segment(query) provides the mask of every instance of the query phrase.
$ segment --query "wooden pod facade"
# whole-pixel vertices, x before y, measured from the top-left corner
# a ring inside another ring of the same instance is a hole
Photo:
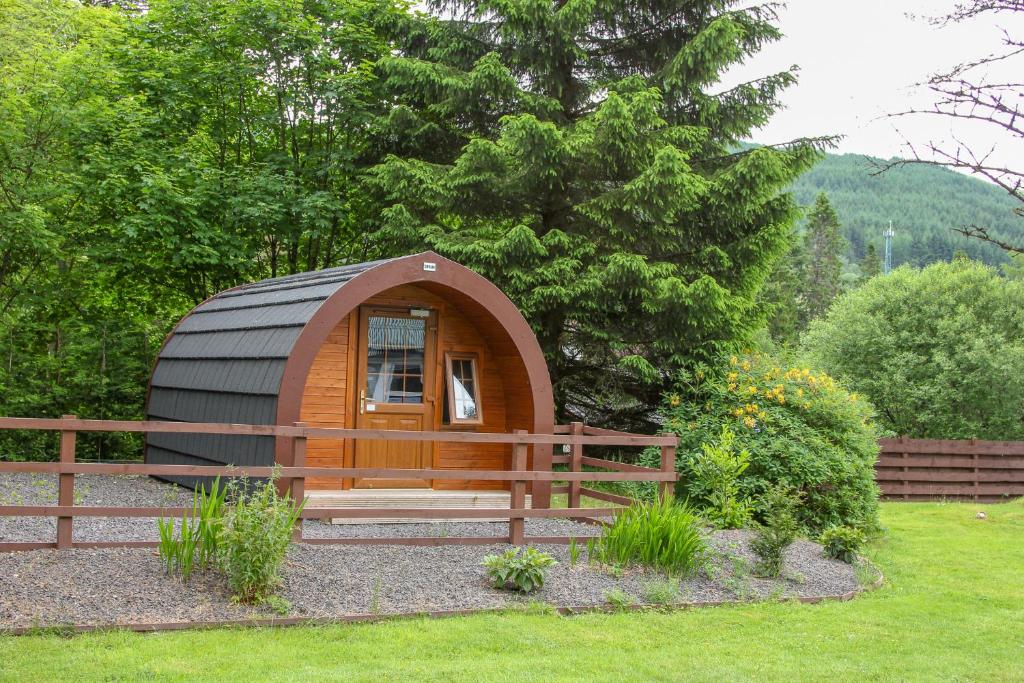
[[[196,307],[170,334],[159,355],[150,384],[147,408],[149,419],[289,425],[302,420],[312,426],[412,430],[552,433],[554,413],[550,378],[537,340],[516,306],[489,280],[431,251],[405,257],[264,280],[222,292]],[[512,448],[505,444],[368,441],[309,439],[306,462],[309,466],[462,469],[509,469]],[[147,439],[146,462],[173,464],[291,465],[290,440],[262,437],[156,434]],[[307,488],[333,490],[360,488],[473,490],[503,487],[502,481],[357,480],[324,478],[307,479]],[[535,446],[528,462],[532,469],[550,469],[551,446]],[[533,506],[547,507],[550,485],[536,484]]]

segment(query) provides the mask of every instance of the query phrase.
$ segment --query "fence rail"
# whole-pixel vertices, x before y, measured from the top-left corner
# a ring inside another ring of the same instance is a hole
[[[532,434],[519,429],[509,433],[425,432],[310,427],[301,422],[291,426],[139,421],[83,420],[71,415],[58,419],[0,417],[0,429],[60,431],[60,457],[58,462],[0,462],[0,472],[47,473],[58,475],[58,505],[0,505],[0,517],[57,517],[57,529],[55,542],[0,542],[0,551],[81,547],[155,547],[156,541],[85,542],[72,539],[75,517],[181,517],[193,514],[191,508],[86,506],[73,503],[76,474],[122,475],[270,477],[276,470],[296,501],[304,497],[307,477],[432,479],[437,480],[483,480],[511,482],[509,508],[304,508],[296,525],[294,539],[309,543],[441,545],[447,544],[524,543],[569,543],[569,537],[525,535],[526,518],[566,518],[598,524],[630,503],[628,498],[583,487],[585,481],[656,481],[661,496],[670,496],[677,477],[674,459],[677,438],[670,434],[648,436],[593,428],[577,423],[556,426],[553,434]],[[270,436],[292,439],[293,463],[283,467],[175,465],[128,463],[81,463],[74,458],[78,432],[185,433]],[[307,438],[507,444],[513,446],[510,470],[306,467],[305,459]],[[394,516],[430,519],[508,519],[508,536],[478,537],[356,538],[302,538],[302,520],[313,518],[369,519]],[[583,445],[658,447],[662,452],[660,468],[648,468],[583,456]],[[555,492],[569,493],[567,508],[526,508],[525,494],[528,482],[567,481],[566,485],[553,487]],[[568,473],[527,469],[527,451],[530,444],[568,444],[571,454],[553,457],[555,463],[570,464]],[[583,497],[614,503],[615,507],[585,508],[580,501]],[[602,468],[610,471],[583,471],[583,465]]]
[[[1011,497],[1024,496],[1024,442],[968,440],[897,439],[880,439],[880,456],[876,466],[876,479],[885,498],[901,500],[968,500],[982,502],[999,502]]]

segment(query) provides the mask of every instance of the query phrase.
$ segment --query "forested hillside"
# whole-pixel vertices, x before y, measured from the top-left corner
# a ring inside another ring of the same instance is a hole
[[[883,250],[883,232],[891,219],[896,235],[893,242],[893,265],[908,263],[918,266],[941,260],[950,260],[956,250],[961,248],[972,258],[995,264],[1007,262],[1007,255],[996,247],[959,235],[953,229],[972,224],[991,226],[994,234],[1020,238],[1024,235],[1024,222],[1011,212],[1016,203],[1002,190],[982,181],[945,169],[926,166],[898,167],[876,174],[885,161],[857,154],[829,155],[796,181],[793,188],[800,205],[811,206],[819,192],[827,193],[840,218],[843,234],[848,243],[847,260],[854,263],[861,259],[868,244],[873,242],[880,255]]]

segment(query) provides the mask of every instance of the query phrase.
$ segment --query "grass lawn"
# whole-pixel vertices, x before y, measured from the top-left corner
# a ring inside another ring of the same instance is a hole
[[[570,617],[517,613],[437,620],[417,619],[330,627],[139,634],[112,632],[71,637],[41,636],[0,638],[0,681],[113,681],[400,680],[760,680],[771,679],[898,680],[1024,680],[1024,501],[996,506],[891,503],[883,505],[883,521],[890,533],[868,550],[887,575],[887,586],[850,602],[814,605],[764,604],[659,613],[635,613]],[[978,509],[987,511],[988,520],[975,520]]]

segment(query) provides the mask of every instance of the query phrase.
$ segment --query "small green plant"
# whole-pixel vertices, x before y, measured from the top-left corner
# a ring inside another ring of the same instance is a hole
[[[673,604],[679,600],[680,594],[680,584],[677,579],[670,577],[669,578],[656,580],[646,583],[643,587],[643,596],[645,603],[657,605],[668,605]]]
[[[219,476],[212,483],[208,493],[205,485],[201,486],[195,494],[193,501],[193,518],[198,520],[197,532],[198,536],[198,560],[201,567],[208,568],[217,562],[220,540],[223,530],[225,508],[228,486],[221,487]]]
[[[221,488],[219,478],[214,481],[209,494],[203,486],[194,494],[192,514],[181,519],[177,529],[174,519],[157,519],[159,538],[158,552],[168,574],[178,573],[185,582],[189,580],[196,565],[206,568],[216,563],[219,539],[222,529],[226,490]]]
[[[723,529],[737,529],[746,526],[750,521],[753,510],[752,502],[741,493],[740,478],[750,465],[750,454],[745,448],[736,453],[735,434],[723,424],[718,443],[701,443],[701,453],[696,455],[691,466],[692,480],[689,485],[692,493],[705,504],[701,512],[715,527]]]
[[[177,566],[178,546],[174,520],[159,518],[157,522],[159,537],[158,553],[168,575],[173,574]]]
[[[498,555],[489,555],[483,558],[482,565],[487,568],[487,573],[495,588],[515,590],[526,594],[542,588],[549,568],[558,563],[551,555],[529,547],[524,550],[514,547]]]
[[[836,526],[828,529],[821,534],[819,541],[823,547],[825,554],[829,557],[840,560],[850,564],[854,563],[860,550],[866,541],[866,536],[862,531],[848,526]]]
[[[568,549],[570,561],[570,566],[575,567],[578,561],[580,553],[580,549],[576,537],[570,537]]]
[[[603,528],[601,535],[593,548],[593,557],[604,564],[614,566],[641,565],[658,569],[674,575],[690,575],[702,566],[707,554],[707,543],[702,533],[699,518],[686,505],[674,503],[670,498],[648,502],[636,502],[617,516],[612,524]]]
[[[218,549],[221,568],[226,577],[235,601],[245,604],[265,604],[281,582],[280,569],[291,541],[294,526],[305,502],[294,503],[289,494],[279,495],[276,489],[276,476],[247,490],[245,479],[233,481],[229,486],[235,503],[227,508]]]
[[[604,591],[602,596],[605,603],[617,610],[625,610],[630,608],[637,604],[636,598],[619,588],[614,588]]]
[[[786,486],[774,486],[767,491],[763,499],[763,523],[756,526],[754,538],[750,544],[758,559],[754,570],[760,577],[774,578],[780,576],[782,569],[785,549],[796,539],[799,528],[796,513],[801,497]]]

